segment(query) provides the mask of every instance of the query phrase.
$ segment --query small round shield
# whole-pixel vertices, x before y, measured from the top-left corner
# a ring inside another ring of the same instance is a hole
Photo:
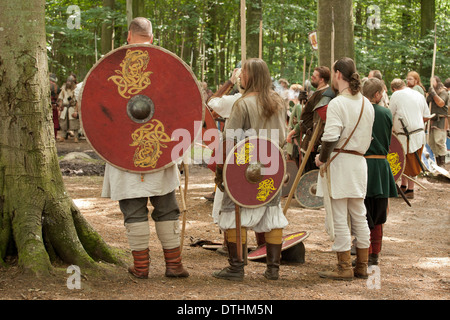
[[[182,157],[184,153],[200,133],[204,109],[202,94],[198,83],[190,68],[179,58],[168,50],[152,45],[139,44],[123,46],[107,54],[94,65],[87,75],[83,84],[81,106],[81,119],[85,135],[95,151],[108,163],[123,170],[133,172],[145,172],[156,171],[166,168]]]
[[[287,160],[286,163],[286,174],[285,179],[283,185],[282,192],[281,196],[283,197],[288,196],[290,192],[294,182],[299,168],[297,166],[295,161],[293,160]]]
[[[390,165],[396,183],[401,177],[405,168],[406,162],[406,155],[402,145],[400,141],[396,135],[392,134],[391,139],[391,143],[389,148],[389,152],[387,156],[387,159]]]
[[[316,196],[317,186],[317,180],[319,171],[318,169],[312,170],[302,175],[300,179],[295,193],[295,197],[297,201],[302,207],[310,209],[315,209],[322,208],[324,205],[323,201],[323,197]]]
[[[223,174],[224,186],[230,197],[238,206],[249,208],[255,208],[260,207],[268,203],[276,197],[281,192],[286,170],[286,165],[283,151],[273,142],[269,139],[262,137],[249,137],[236,144],[228,155],[224,165]]]

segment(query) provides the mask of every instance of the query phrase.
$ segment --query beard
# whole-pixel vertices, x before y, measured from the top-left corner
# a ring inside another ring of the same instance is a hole
[[[311,85],[315,88],[317,89],[319,85],[319,84],[320,83],[311,81]]]

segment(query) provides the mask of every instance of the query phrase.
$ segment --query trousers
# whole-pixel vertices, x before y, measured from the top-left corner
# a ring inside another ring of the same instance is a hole
[[[345,198],[341,199],[331,199],[331,204],[333,212],[333,218],[335,238],[332,248],[333,251],[340,252],[349,251],[351,248],[351,235],[354,235],[356,239],[356,247],[360,249],[365,249],[370,247],[370,231],[366,216],[366,209],[363,198]]]

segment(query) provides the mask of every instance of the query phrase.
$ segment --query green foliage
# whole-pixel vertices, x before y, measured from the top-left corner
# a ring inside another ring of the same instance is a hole
[[[198,79],[207,81],[208,85],[212,88],[227,80],[232,70],[240,60],[240,0],[155,0],[145,2],[145,15],[153,22],[154,43],[175,53],[191,66]],[[354,0],[354,19],[355,55],[359,72],[364,77],[372,69],[381,70],[387,84],[394,78],[405,78],[408,71],[413,70],[420,71],[431,67],[434,38],[434,31],[422,38],[420,27],[420,0],[392,0],[372,1]],[[126,43],[127,24],[126,9],[126,0],[116,0],[114,9],[104,8],[101,0],[54,0],[46,2],[46,22],[48,51],[50,71],[57,74],[61,82],[73,71],[81,80],[100,56],[100,42],[102,23],[114,24],[114,48]],[[317,53],[313,51],[308,39],[308,33],[317,29],[317,0],[262,0],[263,28],[263,59],[267,62],[274,78],[286,78],[292,83],[302,83],[304,70],[307,78],[312,70],[318,63]],[[448,0],[436,0],[437,48],[435,74],[444,79],[450,76],[450,65],[448,61],[450,54],[450,12]],[[71,29],[66,26],[70,14],[66,12],[70,5],[78,5],[81,11],[81,29]],[[368,10],[370,5],[376,5],[380,10],[381,26],[377,29],[369,29],[367,21],[374,11]],[[422,74],[422,81],[427,85],[430,75]],[[302,63],[306,57],[306,71]],[[248,30],[249,34],[260,30]]]

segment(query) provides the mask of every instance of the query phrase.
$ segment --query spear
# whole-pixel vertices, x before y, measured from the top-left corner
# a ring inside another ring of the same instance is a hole
[[[435,67],[436,58],[437,44],[436,26],[436,22],[434,28],[434,43],[433,54],[432,67],[432,71],[430,81],[430,86],[432,82],[433,77],[434,79]],[[428,121],[427,128],[427,139],[428,143],[429,143],[428,139],[431,128],[431,121]],[[431,113],[432,101],[430,101],[429,105],[430,115]]]

